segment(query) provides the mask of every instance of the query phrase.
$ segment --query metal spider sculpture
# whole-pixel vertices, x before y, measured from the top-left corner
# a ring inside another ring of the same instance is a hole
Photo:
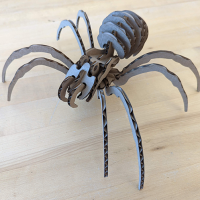
[[[66,76],[58,90],[58,96],[62,101],[67,102],[73,108],[78,107],[75,103],[75,99],[85,99],[89,103],[96,91],[101,102],[103,127],[104,155],[104,177],[108,177],[108,130],[107,125],[106,102],[103,88],[108,96],[114,94],[121,99],[127,112],[136,146],[139,166],[139,189],[142,189],[144,184],[144,159],[142,141],[140,133],[133,111],[131,104],[123,89],[119,87],[127,82],[129,78],[144,73],[152,71],[157,71],[163,74],[166,78],[170,80],[175,87],[177,87],[182,96],[184,104],[185,112],[188,108],[188,99],[181,82],[177,75],[176,75],[160,64],[150,64],[142,65],[153,59],[158,58],[172,59],[186,67],[190,68],[196,77],[197,81],[197,91],[200,91],[200,79],[199,74],[195,66],[190,59],[174,53],[170,51],[153,51],[143,55],[136,59],[120,71],[115,67],[120,59],[126,58],[137,55],[141,50],[148,36],[148,28],[144,20],[132,11],[125,10],[123,11],[116,11],[111,13],[104,19],[99,31],[98,40],[99,44],[102,49],[98,49],[94,48],[92,32],[89,20],[86,13],[79,10],[76,21],[76,26],[71,20],[63,20],[58,28],[57,39],[59,39],[62,28],[69,26],[72,30],[80,47],[82,56],[75,64],[64,54],[51,46],[37,44],[14,51],[7,60],[4,66],[2,76],[2,81],[5,82],[5,75],[8,67],[12,61],[32,52],[43,52],[51,54],[55,58],[59,60],[64,64],[42,57],[34,59],[18,69],[8,88],[8,101],[10,101],[12,91],[18,79],[23,77],[23,75],[37,65],[45,65],[63,72]],[[81,16],[84,20],[86,25],[90,43],[90,48],[86,50],[78,30],[79,20]],[[117,86],[110,86],[112,82]],[[113,54],[115,49],[118,55]],[[68,93],[68,98],[65,97]]]

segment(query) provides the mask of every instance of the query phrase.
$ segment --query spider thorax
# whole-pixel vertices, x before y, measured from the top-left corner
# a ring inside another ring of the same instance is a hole
[[[84,99],[86,98],[87,102],[91,100],[95,93],[97,89],[102,89],[109,86],[116,78],[119,73],[118,69],[114,68],[119,61],[119,57],[113,55],[114,49],[111,43],[107,43],[109,44],[103,48],[105,49],[100,49],[92,48],[87,50],[86,55],[83,55],[77,63],[71,66],[66,76],[59,89],[58,95],[60,99],[66,102],[73,107],[78,107],[74,102],[75,98]],[[68,98],[65,97],[66,94],[68,94]]]

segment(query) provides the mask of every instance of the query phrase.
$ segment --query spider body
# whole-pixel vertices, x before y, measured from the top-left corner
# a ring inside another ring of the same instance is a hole
[[[90,23],[86,13],[80,10],[77,15],[76,26],[71,20],[63,20],[60,24],[57,35],[58,40],[62,29],[67,26],[71,28],[75,36],[80,48],[82,56],[76,63],[72,61],[64,54],[55,48],[45,45],[38,44],[23,48],[13,52],[7,60],[4,66],[2,74],[2,81],[5,82],[6,70],[12,61],[30,53],[35,52],[43,52],[51,54],[55,58],[62,62],[62,63],[46,58],[37,58],[24,65],[18,69],[8,88],[8,100],[10,100],[12,91],[19,78],[22,78],[26,72],[38,65],[45,65],[55,69],[65,74],[65,78],[58,89],[58,97],[63,101],[68,103],[70,107],[78,107],[75,103],[76,96],[80,100],[84,99],[88,102],[92,99],[96,91],[101,102],[103,131],[104,159],[104,177],[108,177],[108,133],[106,107],[106,101],[103,88],[108,96],[114,94],[121,99],[127,112],[133,135],[135,141],[138,159],[139,171],[139,183],[138,188],[142,189],[144,185],[144,175],[145,173],[142,140],[138,125],[134,115],[132,106],[125,92],[119,86],[124,84],[132,77],[144,73],[154,71],[162,73],[179,91],[183,99],[185,111],[188,109],[188,101],[187,96],[180,80],[175,74],[162,65],[156,64],[145,64],[153,59],[158,58],[171,59],[190,69],[196,77],[197,81],[197,91],[200,91],[200,79],[199,74],[195,66],[190,59],[174,53],[170,51],[163,50],[150,52],[139,57],[132,62],[121,71],[117,70],[117,64],[120,59],[127,58],[131,56],[136,56],[142,49],[148,37],[148,27],[144,20],[134,12],[125,10],[126,11],[116,11],[108,15],[104,20],[99,30],[99,34],[97,38],[101,49],[95,49]],[[90,44],[90,48],[86,50],[78,30],[79,20],[81,16],[86,23]],[[116,49],[117,55],[113,54]],[[116,86],[111,86],[112,82]]]
[[[86,55],[83,55],[77,63],[71,66],[67,74],[58,91],[58,95],[61,100],[67,102],[72,107],[78,107],[74,102],[76,97],[78,93],[82,93],[77,97],[80,99],[86,98],[87,102],[91,100],[95,93],[97,89],[103,89],[111,84],[116,78],[119,73],[118,69],[114,68],[119,61],[119,56],[112,56],[114,50],[111,43],[107,49],[101,50],[93,48],[89,49],[86,53]],[[67,91],[68,95],[68,98],[65,97]]]

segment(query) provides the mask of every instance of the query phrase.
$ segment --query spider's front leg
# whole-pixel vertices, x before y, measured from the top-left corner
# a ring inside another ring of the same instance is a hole
[[[102,89],[98,89],[97,91],[98,95],[98,99],[99,98],[101,102],[102,113],[102,117],[103,133],[103,137],[104,153],[104,177],[107,177],[108,175],[108,133],[107,120],[106,105],[106,101],[104,93]]]
[[[112,86],[107,88],[106,89],[106,93],[108,96],[114,94],[118,97],[120,97],[121,101],[122,101],[128,115],[129,121],[131,126],[132,132],[136,145],[138,159],[139,169],[139,184],[138,186],[139,190],[143,188],[144,184],[144,177],[145,173],[144,164],[144,159],[143,150],[142,141],[140,133],[137,122],[136,121],[131,104],[127,96],[123,90],[123,89],[117,86]]]

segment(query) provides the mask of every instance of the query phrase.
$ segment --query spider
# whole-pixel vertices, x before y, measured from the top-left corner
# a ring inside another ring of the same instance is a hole
[[[120,59],[127,58],[131,56],[136,56],[141,50],[148,37],[148,27],[144,20],[134,12],[126,10],[122,11],[114,11],[105,18],[99,30],[99,34],[97,38],[101,49],[95,48],[90,23],[87,14],[81,10],[77,14],[76,25],[70,20],[64,20],[61,22],[57,32],[57,40],[59,39],[61,31],[65,27],[69,26],[73,32],[79,45],[82,55],[79,60],[75,63],[68,58],[65,54],[54,48],[46,45],[37,44],[14,51],[7,60],[4,66],[2,74],[2,81],[5,82],[6,70],[12,61],[33,52],[43,52],[51,54],[55,58],[59,60],[64,64],[42,57],[34,59],[19,68],[11,82],[8,89],[8,101],[10,101],[12,91],[17,81],[27,72],[37,65],[45,65],[55,69],[66,74],[65,78],[62,82],[58,90],[58,96],[62,101],[66,102],[73,108],[77,107],[74,100],[77,98],[81,100],[85,98],[88,103],[97,91],[97,95],[101,102],[103,129],[104,159],[104,177],[108,177],[108,133],[105,94],[103,88],[108,96],[114,94],[121,99],[126,110],[128,116],[136,146],[139,169],[139,190],[143,188],[145,171],[144,166],[144,160],[142,140],[136,119],[135,118],[131,104],[124,90],[119,86],[123,85],[132,77],[144,73],[152,71],[157,71],[163,74],[179,91],[183,99],[185,112],[188,108],[188,99],[184,89],[180,80],[177,76],[162,65],[158,64],[144,64],[151,60],[157,58],[171,59],[191,69],[197,80],[197,91],[200,92],[200,78],[197,69],[191,60],[187,58],[169,51],[153,51],[139,57],[132,62],[121,71],[115,68]],[[90,48],[86,50],[78,30],[79,21],[80,17],[84,19],[87,29],[90,44]],[[113,55],[115,50],[118,55]],[[116,86],[110,86],[112,82]]]

